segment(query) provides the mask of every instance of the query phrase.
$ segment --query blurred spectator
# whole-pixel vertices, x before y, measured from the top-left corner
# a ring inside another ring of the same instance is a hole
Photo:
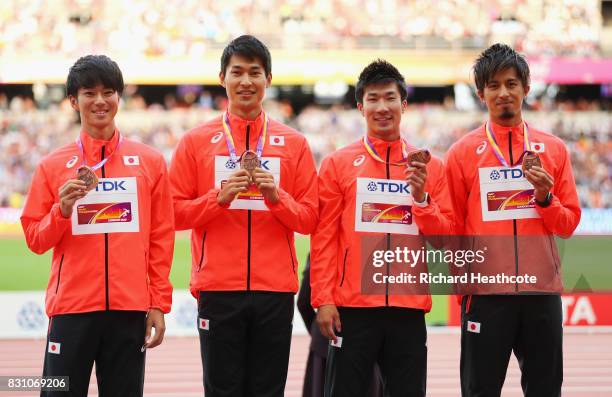
[[[104,52],[115,58],[129,56],[198,58],[212,47],[224,45],[231,38],[244,33],[260,36],[272,48],[330,48],[377,47],[391,43],[395,47],[427,48],[476,46],[483,47],[491,42],[501,40],[516,46],[529,54],[560,55],[593,55],[597,53],[602,22],[600,0],[439,0],[434,3],[412,0],[233,0],[225,1],[203,0],[134,0],[127,2],[120,0],[3,0],[0,4],[0,58],[34,54],[58,54],[71,59],[85,53]]]
[[[9,110],[0,110],[0,207],[20,207],[28,188],[33,170],[42,157],[54,149],[75,139],[79,128],[75,114],[65,101],[46,110],[35,110],[32,101],[15,98],[10,102]],[[586,208],[612,208],[612,113],[590,109],[599,107],[595,104],[585,105],[562,102],[557,105],[557,110],[550,109],[544,112],[526,112],[525,119],[537,128],[555,133],[565,141],[570,151],[582,206]],[[146,107],[143,99],[137,95],[122,101],[125,107],[118,115],[118,125],[122,133],[131,138],[159,148],[168,162],[180,137],[191,128],[212,117],[220,111],[209,108],[211,104],[223,110],[224,100],[218,96],[214,102],[207,96],[203,107],[173,107],[168,111],[157,105]],[[326,154],[359,138],[363,134],[365,123],[358,111],[338,105],[326,109],[312,104],[296,115],[288,103],[269,100],[264,105],[271,116],[298,129],[307,137],[318,164]],[[485,114],[478,112],[460,112],[441,105],[412,105],[402,118],[401,132],[416,146],[427,147],[441,157],[454,141],[483,122]]]

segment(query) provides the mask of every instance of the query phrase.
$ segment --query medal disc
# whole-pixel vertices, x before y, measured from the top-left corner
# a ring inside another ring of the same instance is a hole
[[[82,181],[86,183],[86,188],[88,191],[94,189],[98,183],[98,179],[96,175],[93,170],[89,167],[85,166],[82,166],[77,169],[77,179]]]
[[[240,164],[241,168],[245,170],[249,173],[252,184],[254,182],[253,177],[254,172],[257,167],[261,167],[261,161],[256,152],[250,151],[252,150],[247,150],[241,155],[240,160]]]
[[[529,170],[534,166],[542,167],[541,161],[539,157],[535,152],[531,151],[526,151],[523,156],[522,165],[522,170],[525,171]]]
[[[409,165],[414,161],[420,162],[426,164],[431,160],[431,155],[429,151],[424,149],[419,149],[408,153],[407,157],[408,165]]]

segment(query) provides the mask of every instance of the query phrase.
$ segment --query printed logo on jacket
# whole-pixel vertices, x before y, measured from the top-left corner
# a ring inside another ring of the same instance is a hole
[[[126,232],[139,232],[138,195],[136,177],[127,177],[125,178],[101,178],[96,188],[88,193],[85,197],[76,201],[71,219],[73,235]]]
[[[268,209],[265,203],[262,194],[254,184],[249,187],[247,192],[238,194],[236,198],[231,203],[229,209],[246,209],[267,211]],[[233,162],[229,156],[215,156],[215,188],[220,189],[224,183],[228,180],[231,175],[240,169],[240,165]],[[276,185],[280,186],[280,158],[272,157],[262,157],[261,162],[261,168],[271,173],[274,177]]]
[[[479,176],[483,221],[492,221],[517,219],[540,218],[535,208],[535,199],[533,186],[526,179],[520,166],[511,168],[501,167],[488,167],[479,169]]]
[[[417,225],[413,222],[412,213],[413,200],[407,183],[402,180],[394,180],[370,178],[357,178],[355,217],[355,231],[417,235],[419,231]]]

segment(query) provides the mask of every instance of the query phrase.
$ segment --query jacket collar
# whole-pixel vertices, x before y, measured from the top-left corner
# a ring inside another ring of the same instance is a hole
[[[510,127],[508,126],[502,126],[493,122],[489,120],[489,124],[492,132],[496,140],[499,145],[507,144],[508,138],[509,133],[512,134],[512,142],[523,142],[523,128],[524,122],[522,121],[518,124]]]
[[[104,157],[106,158],[113,154],[117,148],[119,141],[120,135],[118,130],[116,130],[110,140],[106,141],[92,138],[85,130],[81,130],[79,137],[82,144],[86,159],[89,161],[97,162],[101,161],[102,147],[104,147]]]
[[[245,139],[246,135],[247,126],[249,126],[250,136],[251,140],[254,136],[258,137],[262,129],[264,121],[264,114],[263,109],[259,114],[255,120],[247,120],[239,117],[230,113],[229,111],[227,112],[230,126],[234,137],[243,140]]]
[[[390,147],[389,161],[393,163],[399,162],[403,160],[403,150],[402,139],[397,139],[393,141],[388,141],[368,135],[368,140],[374,147],[379,156],[386,162],[387,156],[387,151]],[[408,144],[406,148],[409,152],[413,147]]]

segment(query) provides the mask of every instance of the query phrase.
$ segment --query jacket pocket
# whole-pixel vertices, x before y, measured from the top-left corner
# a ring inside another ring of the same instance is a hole
[[[287,242],[289,251],[289,255],[291,259],[291,268],[294,275],[296,274],[294,257],[293,256],[291,244],[290,240],[288,235],[286,235]]]
[[[202,242],[201,247],[202,245],[201,251],[201,255],[197,269],[197,272],[199,272],[201,268],[203,262],[204,256],[204,246],[207,232],[206,234],[206,231],[203,235]]]
[[[62,257],[61,257],[59,266],[58,275],[56,286],[56,288],[55,292],[57,293],[59,288],[61,275],[62,268],[64,256],[64,254],[62,254]]]
[[[346,268],[346,264],[348,252],[348,247],[345,251],[343,262],[343,267],[341,281],[339,286],[342,287],[345,278]]]

